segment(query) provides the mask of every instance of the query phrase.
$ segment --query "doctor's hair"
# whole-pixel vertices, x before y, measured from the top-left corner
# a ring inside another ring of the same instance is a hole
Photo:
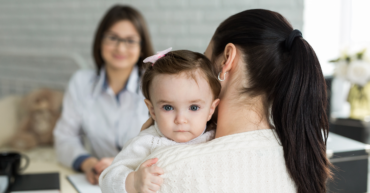
[[[212,60],[214,61],[223,53],[227,44],[232,43],[241,51],[245,66],[244,77],[248,75],[249,85],[240,91],[241,95],[245,94],[251,96],[266,96],[265,114],[270,114],[278,138],[283,148],[286,168],[295,184],[298,193],[326,193],[326,181],[331,178],[330,163],[326,155],[326,143],[329,131],[328,122],[326,111],[327,105],[326,85],[319,61],[312,47],[299,35],[294,34],[299,30],[294,30],[289,22],[280,14],[269,10],[256,9],[240,12],[230,17],[220,24],[212,38],[213,46]]]
[[[104,16],[100,22],[97,29],[94,37],[93,48],[92,52],[98,75],[99,75],[101,69],[104,67],[105,63],[101,53],[101,48],[104,36],[107,31],[114,25],[118,22],[126,20],[131,22],[139,34],[141,39],[140,48],[140,54],[139,58],[137,62],[139,69],[142,69],[142,63],[143,59],[149,56],[154,54],[154,53],[150,37],[148,28],[143,16],[137,10],[132,7],[125,5],[115,5],[109,9]],[[141,70],[138,71],[141,73]]]

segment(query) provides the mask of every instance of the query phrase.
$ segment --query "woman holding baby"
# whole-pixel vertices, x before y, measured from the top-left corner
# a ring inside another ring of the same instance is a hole
[[[247,10],[227,18],[217,29],[203,55],[188,51],[170,51],[157,55],[146,63],[144,98],[140,90],[141,62],[153,54],[146,26],[140,14],[128,7],[117,6],[109,10],[99,26],[94,43],[94,59],[97,67],[96,71],[79,71],[72,78],[65,97],[62,116],[55,130],[55,144],[59,161],[65,165],[84,172],[91,183],[98,183],[97,178],[102,171],[100,182],[103,192],[295,192],[303,193],[326,192],[326,181],[331,175],[325,145],[328,133],[328,121],[326,115],[326,88],[320,65],[314,51],[298,30],[294,30],[287,20],[278,13],[266,10]],[[154,124],[139,134],[139,129],[148,117],[148,108]],[[81,142],[82,135],[91,143],[92,154],[88,153]],[[217,124],[211,119],[217,105]],[[177,63],[175,71],[165,67]],[[179,94],[170,92],[179,89]],[[112,158],[121,152],[113,162]]]
[[[195,65],[193,70],[185,70],[166,72],[159,70],[152,81],[156,83],[148,86],[149,91],[145,97],[147,106],[154,124],[129,143],[112,164],[103,173],[100,178],[103,192],[270,192],[322,193],[326,192],[326,180],[331,177],[330,164],[326,156],[326,142],[328,134],[328,121],[326,115],[326,87],[319,62],[312,47],[304,40],[300,31],[294,30],[289,22],[278,13],[266,10],[257,9],[240,12],[228,18],[219,25],[204,54],[211,62],[212,67],[202,69],[199,65]],[[209,121],[213,112],[214,107],[218,105],[217,121],[214,139],[207,138],[213,131],[207,131],[208,123],[202,122],[203,126],[197,125],[196,133],[186,124],[194,124],[194,113],[201,113],[202,106],[197,104],[201,99],[189,92],[192,87],[196,91],[196,83],[199,88],[209,88],[203,120]],[[147,73],[155,73],[156,63],[161,68],[172,63],[179,62],[183,65],[193,57],[184,57],[183,50],[156,55],[155,59],[147,68]],[[156,88],[160,89],[163,84],[177,84],[173,89],[186,89],[189,95],[172,98],[164,92],[158,93]],[[132,153],[136,146],[144,153],[134,162],[127,161],[126,152]],[[211,91],[214,85],[210,83],[217,77],[221,88],[216,95]],[[147,145],[145,140],[135,145],[135,141],[140,141],[144,136],[158,143]],[[208,71],[215,71],[214,75],[210,78],[206,75]],[[164,112],[171,115],[163,118]],[[200,138],[204,141],[193,142]],[[206,67],[207,60],[202,59]],[[184,88],[178,85],[189,85]],[[157,98],[165,98],[156,102]]]

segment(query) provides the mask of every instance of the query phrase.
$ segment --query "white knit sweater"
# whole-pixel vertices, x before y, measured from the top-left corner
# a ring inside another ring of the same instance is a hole
[[[297,192],[295,185],[290,177],[286,168],[283,153],[283,148],[279,143],[274,131],[270,129],[259,130],[230,135],[215,139],[205,143],[193,145],[181,146],[175,146],[163,148],[159,148],[151,154],[148,158],[159,157],[158,166],[164,169],[165,174],[163,176],[164,182],[159,192],[164,193],[219,193],[290,193]]]
[[[161,133],[156,125],[155,125],[139,133],[139,135],[126,143],[122,150],[115,158],[111,166],[104,170],[100,176],[99,181],[100,186],[103,193],[126,193],[125,184],[126,179],[129,173],[133,171],[139,167],[143,162],[149,159],[148,157],[151,153],[157,149],[165,147],[179,146],[204,143],[214,138],[214,131],[206,132],[194,139],[188,142],[182,143],[178,143],[167,138]]]

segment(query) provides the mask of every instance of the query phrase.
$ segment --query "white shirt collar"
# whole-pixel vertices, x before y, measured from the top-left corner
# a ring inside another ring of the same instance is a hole
[[[140,89],[140,79],[138,66],[135,65],[131,73],[127,82],[126,86],[125,90],[126,89],[131,92],[134,93],[138,93],[138,92]]]
[[[130,92],[135,93],[139,93],[140,85],[140,78],[138,72],[139,70],[137,66],[135,65],[129,77],[125,87],[124,90],[128,90]],[[92,92],[92,96],[95,98],[96,97],[101,93],[105,91],[104,86],[103,87],[106,77],[106,71],[104,67],[100,70],[100,71],[99,75],[96,76],[95,81]]]

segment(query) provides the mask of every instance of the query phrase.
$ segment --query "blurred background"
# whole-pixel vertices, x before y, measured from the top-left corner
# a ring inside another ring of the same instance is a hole
[[[120,1],[114,0],[20,0],[14,1],[0,0],[0,134],[0,147],[6,145],[19,125],[19,108],[22,108],[22,98],[33,91],[42,88],[49,88],[63,93],[72,74],[77,70],[83,68],[93,68],[92,49],[93,38],[97,25],[107,9],[117,3],[131,5],[140,11],[146,19],[155,50],[161,50],[171,47],[175,49],[188,49],[203,53],[218,25],[229,16],[247,9],[262,8],[278,12],[287,18],[295,29],[301,30],[305,39],[309,42],[316,52],[321,64],[323,72],[328,84],[329,104],[328,114],[331,122],[330,131],[364,144],[370,144],[369,130],[370,112],[370,86],[368,82],[370,78],[370,50],[366,50],[370,45],[370,27],[368,20],[370,16],[370,0],[364,0],[124,0]],[[33,159],[39,159],[45,155],[36,153]],[[359,169],[366,172],[366,183],[368,166]],[[55,161],[54,157],[47,154],[49,160]]]
[[[229,16],[246,9],[261,8],[268,9],[279,12],[289,20],[295,28],[301,30],[305,39],[313,46],[321,62],[324,74],[328,76],[333,75],[334,67],[328,60],[337,58],[345,47],[354,46],[363,47],[368,45],[370,41],[370,26],[366,24],[370,14],[368,10],[370,4],[369,0],[327,0],[323,1],[315,0],[125,0],[121,1],[105,0],[92,0],[88,1],[78,0],[67,0],[61,1],[39,0],[28,1],[24,0],[12,1],[0,0],[0,97],[15,93],[24,94],[35,88],[42,86],[52,86],[60,89],[64,88],[72,72],[79,68],[92,67],[91,44],[98,23],[108,8],[117,3],[132,5],[143,14],[148,23],[155,50],[161,50],[171,46],[175,49],[188,49],[200,52],[204,51],[217,26]]]
[[[259,8],[271,9],[286,16],[295,28],[302,30],[304,22],[304,0],[298,0],[166,0],[126,0],[122,1],[104,0],[68,0],[60,1],[40,0],[26,1],[28,0],[12,1],[0,0],[0,97],[15,93],[24,94],[35,88],[42,86],[51,86],[55,88],[64,89],[72,72],[79,68],[93,67],[91,51],[93,36],[99,21],[108,8],[117,3],[130,5],[138,9],[144,16],[148,24],[155,50],[162,50],[169,47],[176,49],[188,49],[203,53],[218,25],[229,16],[246,9]]]

